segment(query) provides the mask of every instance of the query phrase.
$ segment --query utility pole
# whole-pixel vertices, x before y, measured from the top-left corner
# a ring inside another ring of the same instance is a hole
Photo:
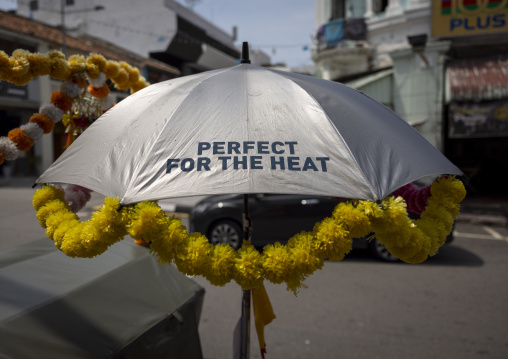
[[[63,53],[65,57],[67,57],[66,50],[66,37],[65,18],[65,0],[61,0],[61,7],[60,11],[61,17],[61,21],[62,41],[62,53]]]

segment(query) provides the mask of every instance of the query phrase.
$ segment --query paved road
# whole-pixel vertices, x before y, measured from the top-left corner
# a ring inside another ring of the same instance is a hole
[[[327,262],[323,269],[307,280],[308,289],[302,290],[297,297],[286,291],[284,287],[267,284],[267,290],[278,318],[266,328],[268,358],[472,358],[495,358],[504,359],[508,357],[508,338],[506,334],[508,319],[508,227],[498,224],[471,223],[463,221],[456,224],[456,241],[442,249],[436,257],[421,265],[387,264],[372,259],[367,252],[359,251],[352,253],[344,260],[337,263]],[[201,278],[193,278],[206,289],[205,301],[200,323],[200,333],[205,359],[231,358],[233,329],[240,315],[240,289],[232,283],[220,288],[212,287]],[[0,250],[41,238],[45,234],[37,222],[31,204],[32,189],[0,187]],[[251,341],[251,358],[259,359],[256,334],[252,330]],[[90,203],[90,208],[102,202],[102,198],[96,195]],[[90,213],[86,209],[79,214],[85,219]]]
[[[479,233],[479,237],[471,238],[459,237],[454,243],[442,248],[438,255],[422,265],[395,264],[381,263],[371,258],[367,252],[352,253],[342,262],[327,262],[323,269],[307,280],[308,289],[302,290],[296,298],[281,286],[266,285],[277,317],[266,329],[269,358],[461,358],[508,358],[508,339],[505,335],[508,321],[508,279],[506,275],[508,268],[508,244],[505,239],[487,238],[485,233]],[[200,327],[203,350],[207,358],[227,358],[230,354],[232,332],[240,313],[240,290],[232,284],[222,288],[212,287],[200,278],[195,278],[207,291]],[[256,335],[252,335],[251,358],[258,358]],[[504,236],[508,235],[505,227],[496,232]],[[474,227],[473,232],[481,232],[482,228]]]

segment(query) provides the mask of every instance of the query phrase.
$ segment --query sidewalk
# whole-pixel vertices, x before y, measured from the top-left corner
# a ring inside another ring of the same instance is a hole
[[[459,222],[482,223],[484,224],[506,226],[508,225],[508,197],[480,196],[466,196],[465,200],[461,204],[461,212],[456,220]],[[202,196],[193,196],[195,197],[174,198],[159,201],[159,204],[164,211],[168,212],[189,213],[196,203],[206,197]],[[36,177],[12,177],[10,178],[0,177],[0,187],[24,188],[30,189],[35,182]],[[93,193],[91,201],[86,206],[87,210],[95,210],[95,207],[101,205],[104,197],[97,193]]]

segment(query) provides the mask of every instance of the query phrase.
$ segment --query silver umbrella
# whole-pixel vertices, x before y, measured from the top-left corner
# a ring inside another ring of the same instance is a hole
[[[80,185],[107,196],[119,197],[122,204],[176,197],[230,193],[301,193],[378,201],[408,183],[427,175],[462,174],[459,170],[407,123],[381,104],[361,93],[342,84],[302,75],[270,69],[245,63],[233,67],[180,78],[152,85],[130,96],[108,111],[80,136],[49,169],[40,176],[36,183],[60,182]]]
[[[230,193],[272,193],[300,193],[379,201],[401,187],[426,175],[463,174],[414,129],[390,110],[364,94],[339,83],[252,65],[248,59],[248,48],[245,42],[242,63],[234,67],[184,77],[152,85],[130,96],[111,109],[86,130],[39,179],[36,183],[64,183],[80,185],[109,197],[119,197],[121,205],[165,198]],[[250,301],[250,291],[244,291],[242,306],[242,353],[247,356]],[[245,200],[244,237],[249,240],[248,208]]]

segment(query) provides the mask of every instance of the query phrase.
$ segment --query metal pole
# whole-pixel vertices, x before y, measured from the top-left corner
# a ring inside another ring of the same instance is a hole
[[[240,352],[240,359],[248,359],[250,352],[250,318],[251,296],[251,290],[243,290],[242,301],[241,331]]]
[[[244,193],[243,198],[244,201],[243,206],[243,224],[242,222],[243,230],[243,240],[246,241],[250,241],[251,239],[252,224],[250,218],[249,214],[248,195]]]
[[[250,319],[251,297],[251,290],[243,290],[242,303],[241,329],[240,352],[240,359],[248,359],[250,355]],[[243,241],[250,241],[252,230],[252,223],[249,216],[248,194],[244,194],[243,228]],[[241,64],[250,64],[248,43],[243,41],[242,48],[242,55]]]
[[[61,17],[62,37],[62,52],[66,57],[66,39],[65,20],[65,0],[61,0]]]
[[[243,290],[242,301],[242,305],[240,331],[241,335],[240,342],[240,359],[248,359],[250,354],[250,319],[251,297],[251,290]],[[248,198],[248,194],[244,194],[244,201],[243,224],[243,240],[250,240],[251,238],[252,224],[249,217]]]

